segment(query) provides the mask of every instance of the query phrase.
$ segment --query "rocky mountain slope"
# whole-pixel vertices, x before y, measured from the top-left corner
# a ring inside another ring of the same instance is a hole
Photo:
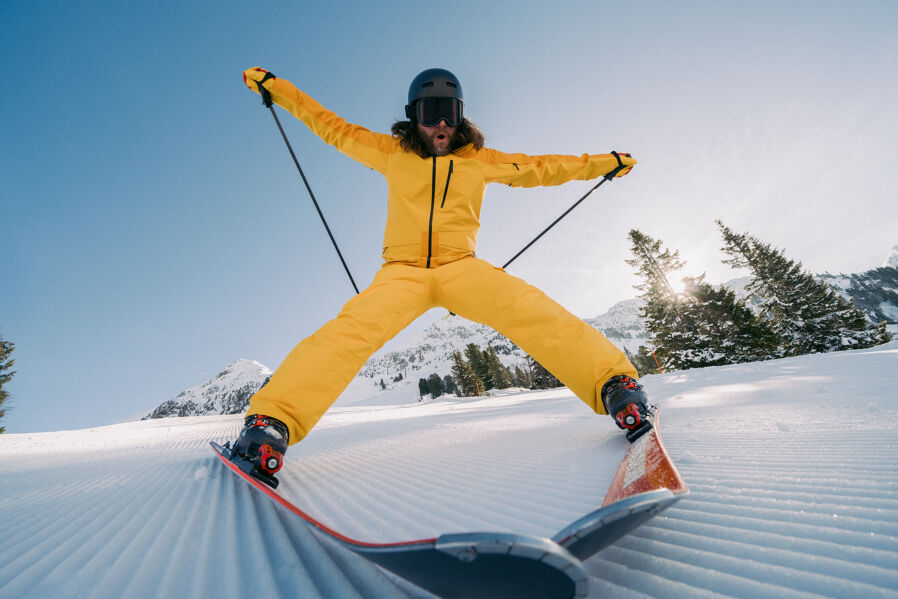
[[[216,414],[233,414],[242,413],[248,405],[250,397],[270,378],[272,371],[258,362],[242,359],[238,359],[212,379],[200,385],[189,388],[182,392],[176,397],[165,402],[141,419],[143,420],[161,418]]]
[[[507,367],[526,363],[526,353],[502,335],[490,328],[455,316],[448,316],[437,321],[401,346],[378,352],[369,360],[339,399],[336,405],[389,405],[415,402],[419,400],[417,382],[433,373],[442,377],[451,374],[452,354],[473,343],[484,349],[491,345]],[[271,370],[256,361],[239,359],[209,381],[186,390],[176,397],[165,402],[143,418],[152,418],[241,413],[247,408],[249,399],[271,376]],[[818,276],[854,302],[873,322],[885,321],[898,330],[898,245],[882,266],[861,273],[835,275],[827,273]],[[585,321],[601,331],[617,346],[634,352],[648,340],[639,314],[641,300],[634,298],[617,303],[605,313]],[[746,296],[745,288],[749,278],[739,278],[724,284],[752,303],[752,298]]]
[[[898,324],[898,267],[887,264],[883,266],[860,273],[835,275],[827,273],[817,277],[830,284],[844,296],[854,301],[855,305],[873,322],[885,321],[890,324]],[[898,254],[890,259],[898,264]]]

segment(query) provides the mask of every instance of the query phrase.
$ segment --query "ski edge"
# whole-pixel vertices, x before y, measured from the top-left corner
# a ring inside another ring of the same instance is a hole
[[[266,495],[273,501],[311,525],[332,537],[355,549],[367,548],[372,549],[382,548],[387,549],[413,545],[430,546],[436,542],[437,538],[431,538],[389,543],[373,543],[357,540],[342,534],[324,524],[300,509],[262,481],[245,472],[228,458],[226,448],[211,440],[210,445],[223,463],[245,481],[255,487]]]
[[[541,576],[558,575],[573,588],[572,593],[563,595],[572,599],[587,599],[589,592],[589,578],[581,562],[573,553],[548,538],[507,533],[474,532],[444,534],[434,538],[388,543],[372,543],[350,538],[325,525],[304,512],[262,481],[245,472],[230,460],[228,449],[211,440],[210,445],[220,460],[239,477],[262,492],[278,505],[297,516],[313,529],[364,558],[425,589],[435,590],[433,580],[421,572],[416,563],[430,567],[434,562],[433,557],[415,558],[416,555],[426,556],[441,555],[450,563],[469,564],[494,558],[508,557],[520,562],[541,564]],[[526,596],[516,592],[515,597]]]

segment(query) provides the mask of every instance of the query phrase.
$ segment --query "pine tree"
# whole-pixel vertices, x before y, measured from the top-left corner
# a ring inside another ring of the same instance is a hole
[[[773,358],[779,339],[770,326],[754,314],[742,300],[737,299],[733,291],[722,287],[716,287],[707,283],[703,276],[685,279],[686,286],[681,304],[684,315],[693,325],[687,342],[667,358],[671,367],[677,369],[748,362]]]
[[[443,394],[443,383],[441,377],[437,373],[433,373],[428,377],[427,382],[429,391],[432,398],[436,398]]]
[[[630,232],[634,258],[627,261],[644,280],[637,288],[643,291],[644,305],[642,315],[659,359],[669,369],[683,369],[743,362],[770,358],[775,354],[776,336],[771,327],[757,318],[745,304],[730,290],[708,284],[702,276],[683,279],[686,285],[684,292],[678,295],[668,282],[668,275],[684,266],[676,251],[665,249],[661,242],[634,230]],[[656,372],[655,356],[649,359],[648,350],[641,348],[636,360],[639,372]]]
[[[488,345],[488,350],[483,354],[487,368],[487,372],[494,389],[505,389],[512,386],[511,376],[507,368],[501,363],[495,350],[492,345]]]
[[[532,357],[528,355],[528,365],[530,369],[533,389],[546,389],[559,387],[563,386],[561,382],[544,367]]]
[[[637,370],[639,376],[641,377],[647,374],[655,374],[659,373],[659,367],[656,363],[655,358],[649,349],[641,345],[635,354],[624,348],[624,351],[631,363]]]
[[[452,357],[453,363],[451,368],[453,377],[457,387],[457,394],[462,397],[469,397],[479,395],[482,388],[482,381],[479,380],[470,363],[466,361],[460,351],[455,351]]]
[[[532,381],[528,373],[519,365],[516,364],[512,372],[512,381],[514,386],[528,389],[532,387]]]
[[[455,381],[451,375],[447,375],[443,379],[444,393],[454,395],[457,393],[457,387]]]
[[[10,341],[4,340],[2,334],[0,334],[0,421],[5,415],[4,404],[9,397],[9,392],[4,387],[12,378],[17,372],[10,370],[16,361],[10,357],[14,349],[15,345]],[[5,433],[5,426],[0,426],[0,434]]]
[[[893,339],[893,335],[888,331],[887,326],[888,323],[884,320],[880,320],[875,326],[875,335],[876,345],[887,343]]]
[[[838,294],[831,286],[814,278],[812,274],[804,270],[802,264],[786,257],[784,252],[749,235],[735,233],[718,220],[724,241],[723,251],[730,257],[725,263],[752,270],[753,278],[747,289],[761,298],[760,313],[780,338],[779,355],[788,356],[869,347],[884,342],[881,328],[870,324],[852,302]]]
[[[631,241],[631,252],[634,257],[625,262],[634,267],[644,283],[634,286],[643,292],[640,297],[646,298],[650,296],[655,296],[675,302],[677,297],[668,280],[668,275],[682,269],[686,263],[680,259],[678,251],[671,251],[665,248],[660,240],[656,240],[633,228],[628,236]]]
[[[465,355],[478,378],[483,383],[483,390],[488,390],[494,387],[493,382],[490,376],[486,357],[480,348],[475,343],[469,343],[465,349]]]
[[[642,282],[634,287],[641,292],[640,297],[643,301],[643,307],[639,311],[660,360],[671,367],[676,368],[675,364],[669,364],[669,357],[688,351],[690,346],[689,335],[694,326],[683,309],[679,295],[673,290],[668,279],[669,275],[683,268],[685,264],[679,257],[678,251],[672,251],[664,248],[662,243],[633,228],[629,233],[633,258],[625,261],[634,267]]]
[[[422,398],[430,392],[428,382],[426,378],[420,378],[418,383],[419,389],[419,397]]]

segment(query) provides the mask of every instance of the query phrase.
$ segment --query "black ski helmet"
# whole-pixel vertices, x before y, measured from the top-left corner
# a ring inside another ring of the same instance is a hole
[[[463,104],[463,95],[461,86],[457,77],[448,70],[440,68],[430,68],[419,73],[411,82],[408,93],[408,103],[405,110],[408,118],[414,121],[414,102],[427,97],[450,98],[456,99]]]

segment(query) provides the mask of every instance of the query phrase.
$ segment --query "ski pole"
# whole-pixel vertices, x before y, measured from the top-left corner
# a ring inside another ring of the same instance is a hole
[[[627,168],[622,163],[617,152],[613,151],[611,152],[617,159],[620,165],[608,173],[569,208],[532,240],[503,265],[502,270],[506,269],[509,265],[528,249],[546,233],[582,202],[594,191],[604,183],[613,179],[622,169]],[[453,316],[455,315],[451,310],[447,316]]]
[[[613,179],[622,169],[627,168],[621,162],[620,158],[617,152],[611,152],[617,159],[620,165],[607,174],[595,185],[553,222],[503,265],[502,268],[506,268],[545,234],[582,202],[594,191],[604,183]]]
[[[305,175],[275,111],[273,105],[270,92],[262,86],[260,81],[258,85],[262,100],[263,105],[269,109],[283,138],[291,156],[295,164],[332,243],[357,295],[359,290],[344,259],[342,254]],[[263,81],[269,77],[271,73],[266,73]]]

